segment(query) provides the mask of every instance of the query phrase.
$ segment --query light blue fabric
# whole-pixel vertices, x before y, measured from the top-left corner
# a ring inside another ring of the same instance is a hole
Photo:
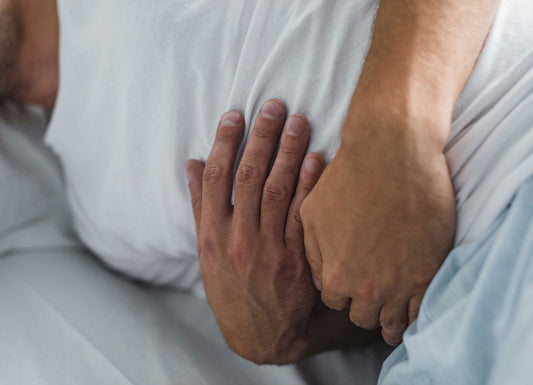
[[[533,384],[532,366],[533,362],[533,242],[533,177],[523,184],[506,210],[483,239],[477,242],[460,246],[452,251],[429,287],[422,303],[418,320],[405,333],[403,342],[391,355],[384,364],[379,381],[380,385],[403,384],[415,385],[441,384],[445,385],[508,384]]]

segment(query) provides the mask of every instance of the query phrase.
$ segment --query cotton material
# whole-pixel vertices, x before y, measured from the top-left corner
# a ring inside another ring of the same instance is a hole
[[[379,380],[379,385],[446,385],[450,384],[469,385],[533,384],[531,373],[531,360],[533,356],[533,338],[530,331],[533,312],[531,305],[533,298],[533,178],[529,178],[522,186],[489,231],[481,240],[459,246],[448,257],[429,287],[422,302],[417,320],[405,332],[402,343],[385,362]]]
[[[0,384],[5,385],[276,385],[375,385],[383,359],[390,350],[383,343],[345,351],[328,352],[292,365],[283,366],[257,365],[240,357],[227,347],[208,303],[189,294],[166,288],[153,289],[134,284],[112,273],[86,252],[69,250],[35,250],[13,254],[0,259],[0,302],[3,306],[0,321]]]
[[[58,162],[49,149],[45,148],[42,143],[49,117],[43,109],[36,106],[20,106],[8,101],[3,101],[0,105],[0,249],[0,258],[16,252],[52,250],[60,248],[81,248],[80,244],[73,231],[68,210],[65,203],[66,199]]]
[[[60,91],[46,139],[61,160],[75,228],[82,241],[111,267],[137,279],[157,284],[170,283],[202,295],[194,222],[184,170],[187,158],[206,159],[212,145],[219,116],[231,108],[244,112],[248,135],[260,107],[268,98],[279,97],[287,104],[289,113],[303,112],[309,119],[312,129],[309,151],[320,151],[330,161],[339,145],[341,130],[368,46],[378,1],[275,0],[271,1],[249,0],[102,1],[60,0]],[[526,81],[533,43],[533,3],[529,0],[501,1],[496,20],[476,68],[456,105],[453,127],[445,150],[457,197],[458,223],[456,245],[482,238],[505,209],[522,182],[531,174],[533,139],[529,123],[516,113],[512,122],[506,121],[512,111],[528,108],[523,102],[529,92]]]
[[[509,69],[501,81],[495,83],[484,94],[496,101],[491,111],[480,113],[483,108],[476,100],[465,113],[476,117],[460,135],[465,142],[454,148],[452,143],[448,154],[452,153],[457,161],[453,166],[455,186],[463,187],[458,195],[459,208],[472,216],[463,218],[463,225],[484,221],[491,227],[480,239],[464,241],[451,252],[432,281],[423,299],[417,320],[405,332],[402,343],[385,362],[379,381],[381,385],[463,384],[467,385],[533,384],[530,373],[530,365],[533,354],[533,339],[529,330],[533,316],[531,302],[533,295],[533,170],[533,50]],[[468,168],[461,170],[462,163],[476,171],[469,174]],[[475,146],[480,146],[474,151],[467,152]],[[456,131],[460,118],[453,127]],[[470,198],[467,194],[473,194],[476,199]],[[496,220],[491,218],[498,213]]]
[[[306,384],[375,385],[382,362],[390,350],[383,342],[343,352],[329,352],[286,367],[258,366],[236,355],[225,343],[208,303],[187,293],[171,289],[157,289],[131,282],[106,268],[75,239],[70,223],[59,163],[41,141],[49,115],[35,106],[20,106],[4,100],[0,108],[0,228],[0,385],[132,385],[136,384],[173,385],[197,385],[201,384],[228,385],[302,385]]]

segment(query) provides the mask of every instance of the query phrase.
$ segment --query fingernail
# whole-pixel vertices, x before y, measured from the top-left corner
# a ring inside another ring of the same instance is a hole
[[[317,172],[320,168],[321,166],[319,161],[312,157],[309,157],[305,159],[304,164],[305,169],[310,172]]]
[[[288,119],[286,126],[286,130],[289,135],[295,136],[299,136],[304,133],[306,129],[306,125],[302,119],[294,117],[292,117]]]
[[[321,291],[322,287],[321,282],[313,276],[312,278],[313,280],[314,286],[315,286],[317,290]]]
[[[262,107],[261,112],[262,116],[267,119],[272,120],[276,120],[282,117],[284,110],[280,104],[276,102],[272,101],[269,101]]]
[[[186,169],[186,178],[188,183],[190,183],[192,178],[192,174],[190,170],[187,167]]]
[[[236,111],[229,111],[224,114],[221,119],[220,124],[223,126],[238,126],[241,124],[242,118],[240,114]]]

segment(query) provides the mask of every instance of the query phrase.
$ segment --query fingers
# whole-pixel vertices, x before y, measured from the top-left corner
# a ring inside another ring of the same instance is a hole
[[[321,290],[321,298],[323,303],[330,308],[336,310],[342,310],[347,309],[350,305],[351,298],[333,291],[329,287],[325,286]]]
[[[307,119],[301,115],[293,115],[287,121],[281,138],[280,145],[274,163],[265,183],[261,203],[261,221],[260,226],[265,235],[274,239],[283,239],[289,206],[293,198],[295,187],[304,156],[309,136],[309,129]]]
[[[236,111],[230,111],[223,115],[218,127],[214,144],[205,165],[203,176],[202,215],[209,217],[209,223],[216,223],[225,219],[231,212],[231,199],[233,187],[233,171],[237,153],[241,142],[244,131],[244,120],[241,114]]]
[[[313,279],[313,282],[317,290],[322,291],[322,256],[318,241],[316,238],[312,224],[308,217],[310,210],[310,205],[314,204],[310,199],[310,197],[305,198],[300,206],[298,220],[301,220],[304,234],[305,255],[310,268]]]
[[[305,224],[304,226],[304,235],[305,255],[310,268],[313,279],[313,283],[318,291],[322,291],[322,257],[318,243],[313,233],[305,229]]]
[[[336,310],[342,310],[348,308],[350,305],[351,299],[349,295],[350,290],[344,277],[345,272],[341,269],[330,266],[325,266],[322,271],[322,283],[321,298],[325,305]]]
[[[376,303],[372,303],[353,300],[351,304],[350,311],[350,320],[357,326],[363,329],[370,330],[375,329],[379,327],[379,323],[380,305]]]
[[[247,143],[242,159],[237,171],[235,183],[235,225],[243,229],[259,229],[260,207],[265,181],[269,171],[275,151],[277,147],[285,116],[285,107],[283,103],[275,98],[264,104],[256,120]]]
[[[191,199],[193,210],[196,228],[197,237],[200,232],[200,223],[202,207],[202,181],[204,170],[204,163],[198,160],[189,160],[186,164],[186,173],[189,185],[189,189],[191,194]]]
[[[287,215],[287,219],[285,227],[285,240],[287,248],[292,251],[301,250],[304,240],[303,226],[300,214],[300,207],[319,179],[325,167],[325,162],[321,155],[316,153],[311,153],[306,156],[301,168],[297,187]]]
[[[386,343],[395,346],[401,343],[404,331],[405,331],[408,325],[408,317],[407,313],[408,301],[394,301],[384,305],[380,313],[380,320],[382,328],[382,335]]]
[[[417,319],[420,306],[423,298],[423,294],[418,294],[420,295],[416,295],[410,299],[408,307],[408,311],[409,325],[415,321]]]

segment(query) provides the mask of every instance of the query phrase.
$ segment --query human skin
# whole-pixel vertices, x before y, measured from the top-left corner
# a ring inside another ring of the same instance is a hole
[[[2,73],[0,77],[0,97],[7,97],[21,102],[37,104],[52,110],[54,105],[58,88],[58,64],[59,28],[56,0],[0,0],[0,64]]]
[[[366,329],[381,328],[385,341],[392,345],[400,343],[406,327],[416,319],[425,290],[453,245],[455,221],[455,205],[453,189],[443,151],[450,130],[453,108],[474,66],[490,28],[498,3],[494,0],[456,1],[398,0],[382,0],[376,19],[373,38],[343,129],[340,149],[302,205],[301,212],[305,237],[306,253],[316,285],[321,291],[323,303],[334,309],[350,309],[350,317],[354,324]]]
[[[271,100],[263,106],[253,128],[235,177],[233,175],[234,164],[244,131],[244,118],[236,111],[229,112],[222,117],[211,152],[206,162],[191,160],[186,164],[198,239],[200,267],[207,297],[228,345],[241,356],[259,364],[287,364],[320,351],[364,343],[376,338],[376,333],[364,331],[350,324],[347,314],[331,310],[320,304],[304,254],[303,230],[298,212],[301,204],[318,179],[324,167],[324,161],[319,154],[308,154],[302,165],[309,136],[309,124],[303,115],[292,115],[285,124],[285,107],[280,100]],[[235,185],[235,203],[231,202],[233,187]]]
[[[306,256],[324,303],[333,309],[350,309],[350,320],[365,329],[380,328],[385,341],[392,345],[399,344],[406,326],[416,319],[424,292],[453,244],[455,217],[454,193],[443,151],[450,127],[453,107],[475,63],[489,30],[496,7],[496,1],[462,2],[387,1],[383,0],[377,16],[373,39],[343,130],[341,149],[303,202],[300,212],[305,234]],[[230,346],[244,357],[259,362],[289,362],[304,356],[305,349],[290,349],[306,340],[289,326],[298,327],[302,321],[298,306],[292,309],[299,314],[298,322],[285,324],[284,312],[276,313],[282,317],[263,318],[264,323],[232,324],[230,319],[245,314],[248,319],[257,319],[269,312],[265,306],[246,306],[259,296],[264,304],[294,293],[291,286],[276,280],[275,276],[263,275],[266,282],[280,282],[274,290],[256,291],[259,286],[253,279],[249,287],[239,286],[238,294],[248,297],[234,312],[216,304],[213,308]],[[248,244],[245,248],[229,248],[224,240],[205,239],[199,229],[200,259],[206,244],[213,258],[232,259],[235,254],[248,261],[246,255],[254,256],[262,250],[264,243],[255,241],[256,235],[239,234],[239,244]],[[273,340],[259,341],[256,336],[271,335],[262,330],[276,330],[281,325],[281,330],[291,330],[285,344],[275,338],[277,349],[265,360],[257,360],[247,348],[266,345]],[[222,265],[203,276],[206,287],[235,271]],[[233,298],[232,289],[221,285],[211,297]],[[202,167],[197,163],[188,163],[196,169],[190,186],[199,184]],[[202,215],[201,222],[216,221],[216,216]],[[255,161],[244,168],[251,171],[261,162]],[[195,206],[203,206],[196,193]],[[241,193],[240,200],[255,198]],[[229,156],[227,168],[235,159]],[[300,299],[305,302],[308,293]]]
[[[13,75],[15,71],[15,64],[18,51],[18,45],[20,37],[20,31],[18,27],[18,21],[16,17],[16,13],[13,8],[12,4],[8,3],[5,0],[0,2],[0,96],[4,97],[8,96],[13,79]]]
[[[453,194],[441,148],[448,133],[451,110],[478,55],[492,19],[496,1],[406,1],[383,0],[377,17],[374,38],[344,128],[341,148],[312,193],[303,203],[302,214],[306,237],[306,254],[325,302],[333,308],[351,307],[350,315],[355,324],[368,328],[383,324],[383,335],[388,343],[397,344],[407,324],[415,318],[425,288],[451,246],[453,235]],[[30,102],[53,109],[58,83],[58,20],[55,0],[0,0],[0,63],[3,69],[0,85],[0,93],[22,102]],[[379,250],[371,248],[383,239],[389,239]],[[383,218],[391,218],[390,223],[383,224]]]
[[[333,311],[323,306],[311,282],[311,276],[303,254],[303,244],[301,223],[297,217],[292,223],[294,241],[290,242],[291,250],[279,247],[285,240],[278,234],[270,248],[262,250],[279,257],[280,252],[294,254],[294,271],[299,273],[291,285],[279,284],[278,297],[270,284],[280,277],[267,272],[281,273],[283,269],[275,269],[274,257],[266,259],[272,269],[264,271],[253,270],[263,275],[251,277],[233,276],[234,281],[240,283],[241,293],[249,292],[267,294],[264,305],[254,317],[254,323],[246,325],[244,316],[237,336],[233,336],[231,327],[247,307],[240,301],[240,308],[230,313],[230,306],[216,306],[221,301],[227,301],[228,290],[220,291],[221,296],[211,300],[221,327],[231,346],[242,355],[259,363],[287,363],[324,350],[346,347],[366,342],[375,338],[377,333],[364,331],[350,323],[347,314]],[[0,85],[3,94],[21,102],[38,104],[53,110],[58,84],[58,26],[56,2],[52,0],[0,0],[0,25],[5,32],[0,43],[5,48],[0,56],[9,65],[10,71],[4,72],[6,81]],[[297,215],[295,210],[323,168],[323,160],[315,154],[315,164],[319,168],[313,172],[303,171],[300,179],[298,204],[293,203],[292,216]],[[306,119],[300,116],[306,127],[306,133],[302,135],[297,147],[302,155],[307,141],[309,128]],[[262,331],[263,340],[256,344],[250,344],[251,338],[241,338],[255,331]],[[283,125],[284,117],[271,124],[271,129],[279,132]],[[290,338],[270,338],[277,333],[293,336]],[[224,321],[229,313],[236,314],[227,325]],[[303,289],[291,292],[287,290],[296,286]],[[295,166],[281,163],[282,169]],[[280,215],[284,217],[288,214],[278,208]],[[294,161],[300,165],[302,158],[296,157]],[[221,285],[224,281],[224,276],[216,280]],[[264,346],[258,351],[253,351],[254,346]],[[294,318],[285,318],[289,312],[293,314]],[[268,286],[264,288],[257,284],[262,282]],[[235,307],[239,301],[230,303]],[[268,324],[270,332],[265,334]],[[208,285],[214,279],[208,278]],[[275,302],[276,298],[284,301]]]

